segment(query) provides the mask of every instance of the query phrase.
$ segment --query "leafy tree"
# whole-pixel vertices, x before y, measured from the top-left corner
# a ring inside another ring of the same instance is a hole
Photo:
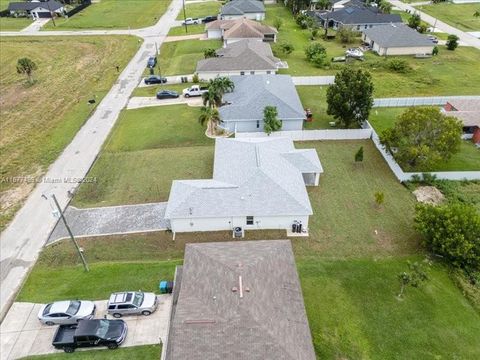
[[[419,108],[417,107],[411,107],[398,117],[394,127],[386,130],[380,135],[380,141],[402,166],[408,170],[413,170],[421,168],[429,168],[441,161],[446,161],[454,154],[458,151],[461,143],[462,125],[456,118],[444,115],[438,108],[432,107]]]
[[[279,30],[280,30],[280,29],[283,25],[283,20],[281,18],[277,17],[276,17],[273,24],[276,29]]]
[[[421,23],[421,19],[419,14],[417,13],[415,13],[411,15],[408,20],[408,26],[414,29],[417,29],[420,25]]]
[[[336,74],[334,84],[330,85],[327,90],[327,114],[332,115],[340,125],[346,128],[362,125],[363,121],[367,120],[373,103],[373,85],[370,73],[360,69],[345,68]]]
[[[273,132],[281,129],[282,125],[281,121],[278,118],[278,112],[276,107],[274,106],[266,106],[264,109],[264,131],[269,135]]]
[[[438,55],[439,51],[438,46],[434,46],[433,50],[432,51],[432,56],[434,56]]]
[[[356,153],[355,156],[355,162],[363,162],[364,154],[363,146],[362,145]]]
[[[316,7],[316,9],[325,10],[330,8],[331,6],[331,4],[329,0],[318,0],[315,5]]]
[[[383,192],[382,192],[379,191],[374,193],[375,201],[376,204],[379,208],[384,202],[385,196]]]
[[[30,84],[34,83],[33,73],[37,68],[37,66],[35,62],[28,58],[20,58],[19,60],[18,58],[16,69],[18,74],[23,74],[27,75],[28,80]]]
[[[339,39],[342,44],[349,44],[354,42],[358,34],[357,32],[352,29],[352,27],[347,26],[343,26],[337,31],[337,35]]]
[[[288,55],[292,53],[295,49],[293,45],[289,42],[283,42],[279,44],[278,43],[278,47],[283,54]]]
[[[216,57],[216,50],[212,48],[209,48],[204,50],[204,57],[205,59],[210,58]]]
[[[311,28],[311,40],[315,40],[318,36],[319,30],[318,26],[315,26]]]
[[[426,33],[427,29],[428,29],[427,25],[423,24],[421,24],[417,27],[417,31],[422,34]]]
[[[397,275],[401,285],[400,291],[398,295],[399,298],[403,297],[404,291],[407,286],[418,287],[424,282],[428,279],[427,268],[426,270],[425,264],[429,264],[428,260],[425,260],[423,263],[417,262],[412,263],[408,261],[408,272],[403,272]]]
[[[199,82],[199,77],[198,73],[194,73],[194,75],[192,77],[192,82],[196,84],[200,83]]]
[[[429,250],[446,258],[449,262],[455,266],[475,270],[480,270],[480,215],[474,206],[460,203],[455,203],[438,206],[421,204],[416,206],[415,221],[416,228],[425,238],[424,242]]]
[[[458,43],[459,37],[453,34],[452,34],[448,36],[446,44],[447,49],[452,51],[456,49],[458,47]]]
[[[302,10],[306,9],[310,6],[311,0],[287,0],[285,3],[286,6],[291,10],[293,14],[297,14]]]
[[[385,0],[380,0],[378,3],[378,7],[382,13],[386,14],[390,14],[392,9],[392,4]]]
[[[327,60],[327,55],[325,47],[320,44],[321,43],[315,42],[310,44],[305,48],[305,53],[307,60],[313,63],[318,67],[320,67],[326,64]]]
[[[215,129],[218,124],[218,122],[220,119],[219,113],[217,109],[212,107],[202,106],[199,118],[199,123],[203,126],[206,122],[207,126],[207,133],[213,135]]]
[[[297,24],[298,25],[303,29],[305,29],[313,27],[315,23],[315,20],[311,17],[306,14],[301,14],[303,13],[299,14],[298,14],[295,19]]]

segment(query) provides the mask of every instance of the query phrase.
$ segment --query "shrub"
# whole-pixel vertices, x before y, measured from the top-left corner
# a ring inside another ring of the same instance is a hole
[[[447,49],[452,51],[455,50],[458,46],[458,40],[459,40],[458,36],[452,34],[448,36],[446,44]]]
[[[273,24],[274,26],[277,30],[281,30],[279,29],[281,28],[283,24],[283,20],[282,19],[277,17],[277,19],[276,17]]]
[[[326,64],[327,60],[327,55],[325,47],[324,47],[319,43],[314,42],[309,45],[305,48],[305,53],[307,60],[313,63],[318,67],[320,67]]]
[[[196,84],[200,83],[199,82],[199,75],[196,73],[195,72],[192,78],[192,82]]]
[[[402,59],[390,59],[387,64],[387,68],[392,71],[400,73],[406,73],[411,70],[411,68],[407,61]]]
[[[342,44],[348,44],[353,43],[358,35],[358,32],[354,31],[351,27],[345,26],[343,26],[337,31],[337,35],[339,39]]]

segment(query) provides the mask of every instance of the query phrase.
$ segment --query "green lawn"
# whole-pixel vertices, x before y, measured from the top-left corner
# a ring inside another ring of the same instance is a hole
[[[433,266],[430,271],[430,279],[425,286],[417,289],[407,288],[403,300],[398,300],[399,285],[397,274],[408,269],[406,259],[400,259],[351,260],[347,261],[333,260],[297,261],[301,281],[317,359],[475,359],[480,357],[480,347],[478,341],[480,330],[480,316],[466,300],[455,286],[442,266]]]
[[[41,29],[47,30],[86,29],[133,29],[147,27],[156,23],[164,13],[170,4],[170,0],[105,0],[99,2],[95,2],[90,6],[68,19],[61,18],[56,20],[56,27],[51,21]]]
[[[386,63],[393,57],[385,58],[367,52],[364,63],[357,61],[349,65],[340,63],[332,64],[327,68],[317,68],[305,60],[304,48],[311,42],[309,31],[300,29],[295,23],[291,14],[283,5],[267,5],[267,21],[271,26],[277,17],[282,18],[283,23],[278,35],[278,42],[286,41],[292,43],[296,49],[289,55],[280,57],[289,64],[289,68],[279,71],[293,76],[310,75],[333,75],[345,66],[361,67],[371,72],[375,86],[375,97],[409,96],[413,94],[417,96],[440,95],[471,95],[480,93],[480,72],[476,71],[480,54],[480,50],[469,47],[461,47],[454,51],[449,51],[443,46],[439,46],[439,55],[428,59],[416,59],[410,56],[396,57],[406,60],[412,69],[409,73],[402,74],[393,72],[386,68]],[[320,39],[318,40],[327,50],[328,58],[344,55],[345,47],[355,46],[355,44],[346,46],[342,45],[336,40],[325,41]],[[469,74],[469,76],[458,76],[458,74]]]
[[[0,116],[2,120],[0,150],[1,175],[5,177],[41,176],[68,144],[118,78],[117,64],[121,71],[137,50],[140,44],[135,37],[120,36],[98,37],[0,37],[0,89],[1,97]],[[0,196],[9,192],[7,198],[12,199],[2,207],[0,229],[7,223],[23,200],[30,192],[33,184],[0,182]],[[24,75],[17,74],[16,68],[17,60],[22,57],[30,57],[37,65],[38,69],[34,73],[35,85],[28,84]],[[95,95],[96,105],[89,105],[87,101]]]
[[[124,111],[106,143],[104,149],[89,175],[97,178],[97,183],[83,184],[74,200],[74,204],[81,207],[164,201],[168,199],[172,180],[181,179],[211,178],[213,169],[213,140],[207,138],[204,134],[205,129],[198,123],[199,108],[182,105],[165,106]]]
[[[152,360],[156,360],[160,358],[161,354],[161,345],[142,345],[144,346],[125,347],[121,347],[113,351],[106,349],[87,351],[78,351],[72,354],[60,353],[45,355],[23,357],[22,360],[106,360],[114,358],[116,360],[129,360],[133,359]]]
[[[474,146],[472,142],[468,140],[466,140],[461,143],[460,151],[454,155],[452,157],[448,162],[439,164],[433,169],[421,169],[425,171],[480,171],[480,150]],[[372,110],[369,121],[379,135],[386,129],[394,126],[397,117],[408,108],[377,108]]]
[[[221,47],[221,40],[185,40],[183,41],[169,42],[162,45],[160,52],[160,64],[162,71],[162,75],[180,75],[191,74],[195,72],[197,61],[198,61],[204,58],[203,53],[205,49],[212,48],[217,49]]]
[[[305,109],[308,108],[312,111],[313,115],[313,122],[304,122],[304,128],[309,130],[312,129],[327,129],[331,128],[329,122],[335,121],[331,116],[326,113],[327,108],[326,97],[326,86],[297,86],[296,88],[303,106]]]
[[[186,18],[200,18],[208,16],[214,16],[219,14],[220,8],[223,2],[217,1],[207,1],[199,3],[186,4],[185,11],[186,9]],[[176,20],[184,20],[184,13],[182,8]]]
[[[26,27],[32,23],[32,20],[28,18],[16,18],[4,17],[0,17],[0,31],[19,31]]]
[[[170,28],[170,30],[168,34],[168,36],[178,36],[185,35],[200,34],[205,32],[205,24],[199,24],[197,25],[187,25],[187,33],[185,30],[185,26],[177,26]]]
[[[165,84],[142,87],[137,87],[133,92],[132,96],[137,97],[155,97],[157,92],[160,90],[166,89],[174,91],[181,93],[185,89],[195,84],[189,83],[173,84],[167,83]],[[200,84],[203,85],[203,83]]]
[[[480,31],[480,17],[474,17],[474,13],[480,10],[480,4],[476,3],[466,4],[441,3],[437,4],[417,6],[417,9],[453,26],[463,31],[469,32],[474,31]]]

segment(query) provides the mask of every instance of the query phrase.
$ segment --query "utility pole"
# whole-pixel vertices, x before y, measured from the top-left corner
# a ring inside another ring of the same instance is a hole
[[[160,62],[159,51],[157,42],[155,42],[156,50],[156,56],[158,56],[158,58],[157,65],[160,78],[162,79],[161,69]],[[163,82],[162,83],[161,81],[160,86],[163,87]]]
[[[77,251],[82,261],[84,268],[86,272],[89,272],[89,268],[85,258],[83,254],[83,250],[81,249],[76,241],[72,232],[65,218],[62,210],[54,194],[52,194],[52,198],[63,222],[71,239],[74,244]]]
[[[51,10],[50,3],[51,2],[47,1],[47,5],[52,19],[52,24],[53,22],[54,27],[56,27],[55,18],[54,20],[54,15]]]
[[[184,20],[185,30],[187,34],[188,32],[188,27],[186,23],[186,15],[185,0],[181,0],[183,1],[183,6]]]

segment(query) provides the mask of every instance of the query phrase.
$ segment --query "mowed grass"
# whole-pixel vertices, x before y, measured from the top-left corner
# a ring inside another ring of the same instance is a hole
[[[0,38],[0,80],[0,112],[1,122],[0,159],[2,166],[1,177],[37,176],[42,174],[57,157],[87,119],[118,77],[116,66],[124,68],[139,46],[138,38],[111,36],[109,37],[76,37],[64,38],[38,37]],[[1,181],[0,188],[2,198],[8,190],[8,203],[2,209],[2,227],[10,219],[19,203],[28,195],[32,184]],[[24,75],[17,74],[16,69],[17,59],[27,57],[36,62],[38,69],[34,72],[35,84],[29,86]],[[95,95],[96,105],[89,105],[87,101]]]
[[[138,87],[133,91],[132,97],[155,97],[157,92],[164,89],[178,92],[180,95],[184,89],[196,84],[192,83],[185,83],[175,84],[167,83],[165,84],[161,84],[149,86],[142,87]],[[198,83],[203,86],[204,86],[204,83]]]
[[[419,169],[419,171],[480,171],[480,149],[476,148],[470,140],[463,140],[461,143],[460,150],[455,154],[446,162],[438,164],[433,169]],[[372,109],[369,121],[379,135],[385,130],[394,126],[397,119],[407,108],[375,108],[377,109]]]
[[[326,113],[327,109],[326,95],[327,87],[325,86],[296,86],[296,88],[302,104],[305,109],[310,109],[313,114],[313,122],[304,122],[304,128],[308,130],[317,129],[327,129],[332,127],[328,123],[336,120],[331,116]]]
[[[439,55],[428,59],[416,59],[412,56],[392,57],[387,58],[378,56],[372,53],[366,53],[364,62],[357,61],[350,64],[340,63],[332,64],[326,68],[317,68],[307,61],[305,57],[305,48],[310,42],[310,31],[301,29],[295,22],[292,15],[288,9],[280,5],[267,5],[266,23],[273,25],[276,18],[281,18],[283,22],[278,35],[278,42],[289,42],[296,48],[289,56],[280,55],[281,59],[288,63],[289,68],[280,70],[280,72],[296,76],[333,75],[339,70],[346,66],[365,69],[369,71],[372,75],[375,87],[375,97],[416,96],[443,95],[471,95],[480,93],[480,73],[477,69],[480,56],[480,50],[469,47],[460,47],[453,51],[449,51],[443,46],[439,46]],[[354,44],[342,45],[336,40],[325,41],[321,39],[316,40],[326,48],[328,58],[344,55],[347,47],[354,47],[360,45],[360,37]],[[386,63],[394,58],[403,59],[410,65],[411,71],[404,73],[396,73],[386,68]]]
[[[113,358],[116,360],[129,360],[133,359],[152,360],[160,359],[162,349],[162,345],[142,345],[144,346],[122,347],[116,349],[112,354],[112,350],[106,349],[83,351],[78,351],[71,354],[63,353],[50,354],[46,355],[30,356],[22,358],[22,360],[108,360]]]
[[[474,31],[480,31],[480,17],[474,17],[475,12],[480,11],[480,4],[476,3],[466,4],[440,3],[439,4],[425,5],[416,7],[417,9],[430,15],[446,23],[463,31],[469,32]]]
[[[75,206],[83,207],[166,201],[168,197],[172,180],[179,179],[211,178],[213,170],[213,140],[207,138],[204,134],[205,129],[198,123],[199,108],[189,107],[185,104],[124,111],[106,144],[102,153],[88,175],[97,178],[97,183],[82,184],[74,201]]]
[[[180,36],[185,35],[200,34],[205,32],[205,24],[197,24],[195,25],[187,25],[187,31],[185,31],[185,26],[179,26],[171,27],[168,36]]]
[[[163,76],[172,75],[180,75],[191,74],[195,72],[197,62],[204,58],[204,50],[210,48],[217,49],[221,47],[221,40],[185,40],[183,41],[169,42],[162,44],[160,51],[160,64]]]
[[[305,303],[315,348],[318,359],[475,359],[480,357],[478,338],[480,331],[480,316],[462,295],[449,277],[444,267],[435,264],[429,271],[430,280],[423,286],[417,289],[410,287],[406,289],[404,298],[400,301],[397,297],[400,288],[397,276],[400,272],[407,271],[407,259],[403,258],[395,259],[353,260],[346,261],[334,260],[296,261],[301,280]],[[415,258],[409,260],[421,260]]]
[[[28,18],[22,18],[4,17],[0,17],[0,31],[19,31],[30,25],[32,22],[32,20]]]
[[[185,10],[186,15],[185,18],[200,18],[208,16],[215,16],[219,14],[220,9],[223,3],[219,1],[207,1],[203,2],[190,4],[186,3]],[[184,14],[183,9],[178,14],[177,20],[184,20]]]
[[[68,19],[60,18],[56,20],[56,27],[51,21],[41,29],[47,30],[88,29],[133,29],[147,27],[155,24],[165,12],[170,4],[171,0],[102,0],[99,2],[94,2],[88,7]]]

